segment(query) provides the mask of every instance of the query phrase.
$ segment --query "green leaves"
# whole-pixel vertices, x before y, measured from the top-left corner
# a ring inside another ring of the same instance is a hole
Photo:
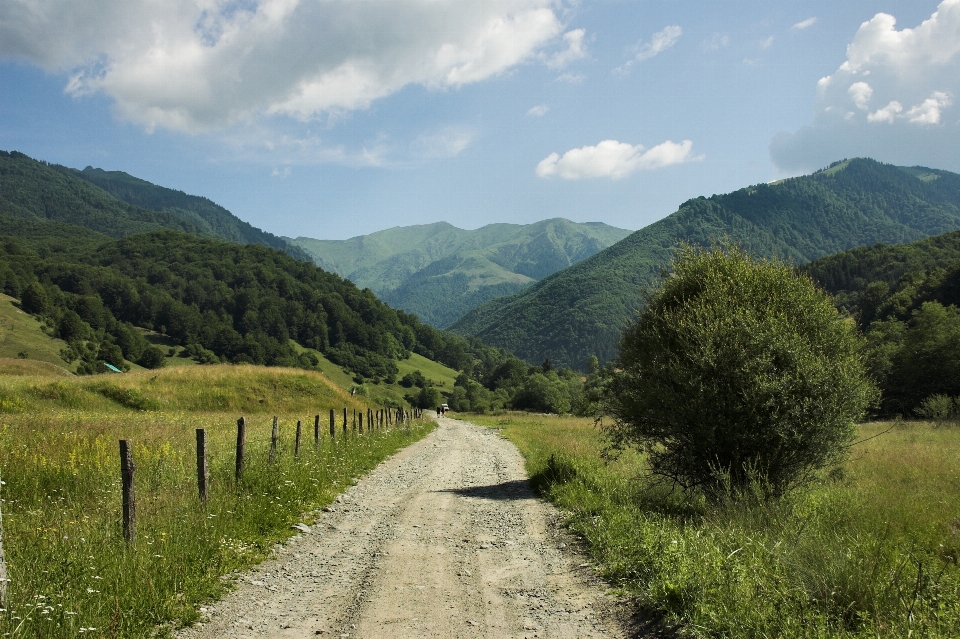
[[[609,408],[616,421],[608,430],[613,446],[637,446],[649,454],[652,472],[688,488],[700,488],[711,494],[728,487],[742,491],[752,482],[760,482],[775,494],[809,478],[810,472],[838,458],[850,440],[854,424],[875,397],[875,389],[864,372],[856,326],[840,317],[829,298],[787,265],[777,261],[754,262],[742,249],[729,243],[709,251],[681,245],[671,274],[650,298],[647,307],[623,334],[619,362],[610,387]]]

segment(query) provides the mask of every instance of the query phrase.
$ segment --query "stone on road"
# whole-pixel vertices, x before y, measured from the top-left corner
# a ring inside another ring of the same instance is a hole
[[[615,603],[577,555],[562,543],[564,536],[556,509],[536,497],[526,479],[522,457],[514,446],[492,430],[461,421],[441,417],[437,430],[382,463],[343,495],[310,528],[277,550],[276,555],[239,579],[236,590],[204,610],[205,622],[179,632],[181,639],[221,638],[382,637],[564,637],[620,637],[624,634],[615,617]]]

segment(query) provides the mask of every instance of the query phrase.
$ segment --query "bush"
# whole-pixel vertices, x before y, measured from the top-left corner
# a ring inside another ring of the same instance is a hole
[[[148,346],[142,353],[137,363],[142,366],[148,369],[154,369],[161,368],[165,362],[165,356],[163,350],[155,346]]]
[[[841,317],[828,297],[806,277],[795,273],[791,267],[775,260],[755,262],[737,246],[726,245],[709,250],[681,246],[673,265],[673,273],[649,298],[645,309],[621,337],[619,361],[612,379],[607,402],[615,423],[606,430],[614,448],[633,445],[648,453],[651,472],[688,489],[702,489],[709,497],[761,487],[772,496],[810,478],[812,472],[838,460],[845,453],[854,433],[854,425],[876,396],[876,388],[865,372],[855,323]]]

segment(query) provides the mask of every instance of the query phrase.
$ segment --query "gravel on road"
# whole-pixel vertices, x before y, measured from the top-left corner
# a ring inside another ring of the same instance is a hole
[[[623,637],[617,598],[609,594],[563,530],[557,509],[535,496],[525,477],[523,459],[515,447],[493,430],[450,418],[440,418],[437,430],[382,463],[320,513],[314,525],[305,527],[258,567],[239,576],[236,588],[220,601],[201,610],[203,622],[178,632],[179,638],[428,637],[458,638],[479,637]]]

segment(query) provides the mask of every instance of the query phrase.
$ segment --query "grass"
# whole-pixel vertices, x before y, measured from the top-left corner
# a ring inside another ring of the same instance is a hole
[[[0,618],[0,636],[74,637],[89,633],[107,637],[163,636],[176,626],[197,620],[197,606],[221,595],[230,584],[221,577],[248,567],[268,556],[274,545],[291,534],[290,526],[329,502],[350,483],[392,453],[429,432],[430,423],[416,423],[410,428],[341,435],[342,408],[366,410],[363,398],[351,396],[322,375],[294,369],[269,369],[251,366],[199,366],[93,377],[0,376],[0,471],[2,475],[4,542],[10,576],[10,600]],[[118,440],[132,439],[136,469],[138,538],[131,546],[124,543],[121,532]],[[206,428],[211,480],[206,507],[197,498],[195,462],[195,428]],[[234,480],[235,421],[242,413],[247,418],[247,470],[239,483]],[[280,416],[281,438],[277,462],[267,461],[273,415]],[[297,419],[303,420],[304,436],[300,458],[293,458],[293,431]],[[338,439],[329,441],[327,415],[329,408],[337,408]],[[321,414],[321,442],[313,445],[313,414]]]
[[[571,528],[579,535],[606,580],[635,595],[641,610],[678,634],[705,637],[960,637],[960,430],[939,428],[923,423],[896,423],[891,431],[855,446],[850,460],[825,474],[819,482],[776,503],[746,500],[715,506],[659,487],[644,476],[644,459],[631,453],[608,465],[600,460],[601,436],[590,420],[511,414],[498,417],[471,417],[474,421],[498,428],[525,454],[528,472],[539,491],[565,511]],[[884,432],[891,424],[866,424],[860,428],[863,439]]]
[[[0,293],[0,358],[16,358],[23,352],[31,360],[38,360],[72,370],[76,367],[65,363],[59,355],[60,349],[67,347],[65,342],[50,337],[42,331],[40,322],[13,305],[14,298]]]

